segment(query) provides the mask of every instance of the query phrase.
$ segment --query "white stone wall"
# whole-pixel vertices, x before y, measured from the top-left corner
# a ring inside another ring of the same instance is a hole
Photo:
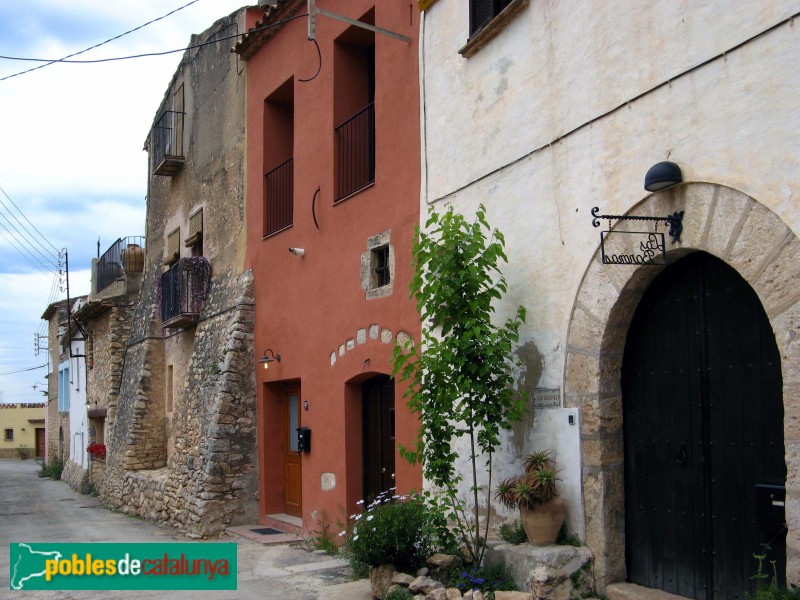
[[[532,0],[486,45],[468,59],[457,53],[468,39],[468,4],[459,0],[440,0],[425,12],[421,45],[423,157],[422,213],[452,202],[459,211],[472,215],[480,202],[486,205],[488,221],[505,233],[509,263],[503,270],[510,288],[496,315],[499,321],[509,317],[520,303],[529,309],[521,341],[536,349],[542,365],[528,363],[525,389],[563,387],[569,327],[578,292],[599,245],[599,229],[592,228],[590,209],[597,205],[603,214],[624,214],[649,195],[642,187],[647,168],[664,159],[680,164],[685,182],[708,182],[739,190],[771,210],[796,234],[800,234],[800,204],[796,200],[800,162],[797,60],[800,44],[797,26],[787,20],[799,7],[792,2],[749,3],[718,0],[696,3],[622,1],[589,5],[578,1]],[[493,482],[520,471],[520,457],[534,448],[553,447],[560,462],[585,459],[577,437],[542,430],[541,423],[524,431],[521,445],[516,430],[496,462]],[[586,534],[581,477],[569,472],[561,488],[571,500],[568,521],[573,532]],[[796,525],[788,545],[798,547]],[[686,215],[686,226],[705,216]]]

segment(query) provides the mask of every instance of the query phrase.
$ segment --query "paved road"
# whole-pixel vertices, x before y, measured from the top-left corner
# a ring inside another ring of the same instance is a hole
[[[0,459],[0,598],[24,599],[31,598],[51,599],[94,598],[114,599],[133,598],[248,598],[294,600],[314,600],[321,594],[324,598],[336,590],[336,585],[352,581],[349,567],[323,553],[310,551],[299,545],[263,546],[254,542],[233,537],[222,539],[238,544],[238,590],[226,592],[113,592],[107,591],[21,592],[9,590],[9,542],[169,542],[202,543],[189,540],[177,531],[104,509],[99,499],[73,492],[64,482],[38,478],[38,462]]]

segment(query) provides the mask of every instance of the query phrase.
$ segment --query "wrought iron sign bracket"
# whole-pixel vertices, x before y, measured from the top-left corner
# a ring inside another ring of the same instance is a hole
[[[656,223],[656,229],[659,222],[665,223],[669,228],[668,234],[671,238],[672,244],[680,242],[683,229],[682,221],[685,211],[675,212],[671,215],[665,216],[645,216],[623,215],[606,215],[596,214],[600,211],[598,207],[594,207],[591,211],[592,217],[592,225],[596,228],[601,225],[601,219],[609,220],[609,231],[613,220],[651,221]]]

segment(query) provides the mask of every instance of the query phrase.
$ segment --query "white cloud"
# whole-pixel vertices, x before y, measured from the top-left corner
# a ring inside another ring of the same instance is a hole
[[[146,155],[141,149],[162,98],[183,53],[164,56],[89,65],[54,65],[0,82],[0,185],[46,238],[59,249],[69,247],[72,296],[89,291],[88,262],[97,253],[97,238],[101,237],[101,253],[118,237],[144,234],[145,200],[147,186]],[[27,0],[23,2],[0,3],[0,55],[48,58],[59,58],[112,37],[186,4],[189,0],[139,0],[132,2],[89,0]],[[33,337],[48,302],[52,278],[40,274],[0,234],[0,311],[0,373],[41,364],[33,351]],[[191,34],[202,32],[216,21],[248,3],[237,0],[201,0],[174,15],[77,58],[95,58],[179,49],[189,44]],[[38,371],[2,377],[3,402],[40,401],[41,396],[30,387],[42,376]],[[0,78],[38,64],[0,59]]]

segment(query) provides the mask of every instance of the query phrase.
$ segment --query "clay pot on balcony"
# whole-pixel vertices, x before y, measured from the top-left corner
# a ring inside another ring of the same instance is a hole
[[[128,244],[126,248],[121,251],[121,258],[124,269],[126,273],[140,273],[143,271],[144,263],[144,250],[137,244]]]

